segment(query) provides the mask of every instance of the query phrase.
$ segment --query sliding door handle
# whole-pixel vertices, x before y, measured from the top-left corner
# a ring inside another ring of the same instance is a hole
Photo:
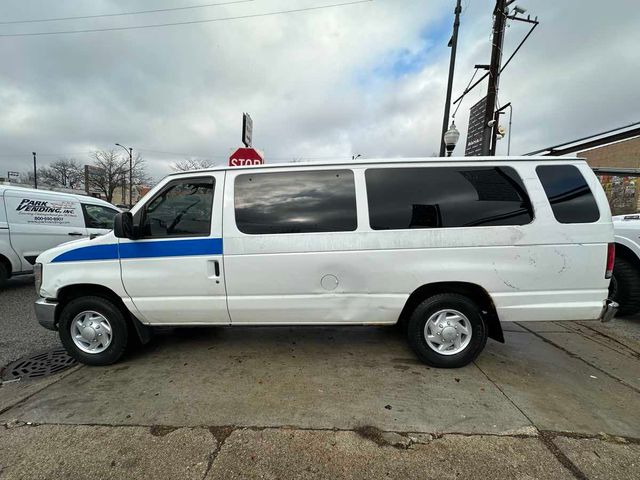
[[[216,283],[220,283],[220,264],[218,260],[207,260],[207,275],[209,279],[214,279]]]
[[[214,260],[214,273],[216,277],[220,277],[220,267],[219,262],[218,260]]]
[[[80,232],[69,232],[68,235],[71,236],[84,236],[84,234]]]

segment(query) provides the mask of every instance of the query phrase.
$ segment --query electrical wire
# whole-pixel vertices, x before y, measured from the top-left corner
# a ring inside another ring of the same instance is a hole
[[[39,36],[47,36],[73,34],[96,32],[119,31],[140,29],[199,24],[263,17],[302,12],[341,7],[364,3],[368,3],[375,0],[355,0],[353,1],[321,5],[311,7],[260,13],[200,20],[141,25],[133,26],[115,27],[75,30],[41,32],[4,34],[0,34],[0,37],[16,37]]]
[[[20,20],[0,21],[0,25],[18,24],[51,22],[62,21],[111,17],[156,13],[204,8],[218,6],[251,2],[255,0],[235,0],[218,3],[214,3],[188,6],[159,9],[126,12],[102,14],[52,18],[38,19]]]
[[[478,69],[476,68],[470,80],[467,85],[461,98],[462,99],[468,92],[469,87],[473,81],[478,71]],[[461,105],[461,102],[459,102],[451,118],[455,118],[455,116]]]

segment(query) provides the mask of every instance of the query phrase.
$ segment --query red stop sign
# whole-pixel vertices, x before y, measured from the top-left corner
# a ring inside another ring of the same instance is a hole
[[[251,148],[238,148],[230,157],[229,162],[229,166],[239,166],[260,165],[265,163],[262,157],[255,149]]]

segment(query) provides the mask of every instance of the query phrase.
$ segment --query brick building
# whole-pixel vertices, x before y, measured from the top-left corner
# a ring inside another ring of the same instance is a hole
[[[631,139],[580,152],[576,155],[586,159],[589,165],[593,168],[628,169],[635,169],[640,171],[640,136]],[[607,174],[598,174],[608,198],[614,215],[640,212],[640,179],[636,176],[630,176]]]

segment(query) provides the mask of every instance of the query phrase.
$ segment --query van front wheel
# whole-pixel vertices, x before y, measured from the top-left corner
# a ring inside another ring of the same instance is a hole
[[[95,296],[75,298],[65,305],[61,313],[58,328],[60,338],[62,343],[69,354],[81,363],[92,365],[108,365],[116,362],[123,354],[127,345],[128,337],[128,330],[126,321],[120,309],[110,301],[104,298]]]
[[[421,360],[428,365],[443,368],[456,368],[464,366],[473,361],[484,348],[487,338],[487,330],[479,308],[475,303],[465,296],[457,294],[439,294],[426,299],[417,306],[409,319],[407,332],[410,345]]]

